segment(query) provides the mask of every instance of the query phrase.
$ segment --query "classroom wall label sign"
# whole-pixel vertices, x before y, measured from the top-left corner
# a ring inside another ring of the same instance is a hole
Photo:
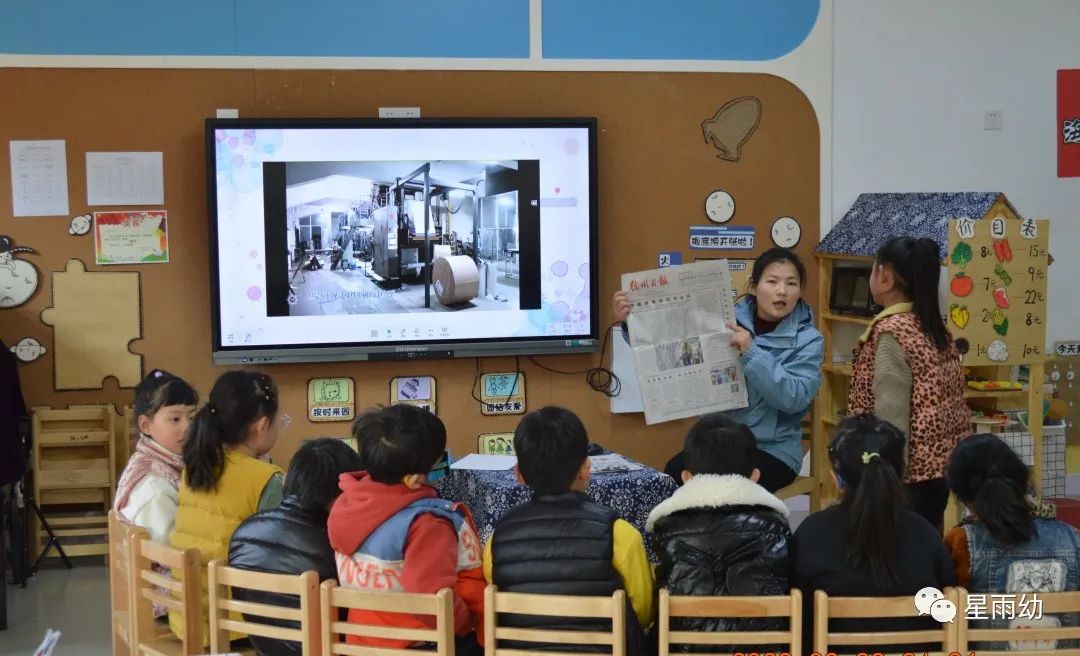
[[[660,252],[658,255],[658,268],[664,268],[681,265],[683,262],[682,252]]]
[[[714,249],[747,250],[754,248],[755,240],[755,228],[750,226],[728,226],[691,226],[689,232],[689,245],[691,249],[699,250]]]

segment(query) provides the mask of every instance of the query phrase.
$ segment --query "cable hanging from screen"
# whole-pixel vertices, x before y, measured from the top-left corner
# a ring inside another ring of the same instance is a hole
[[[621,382],[618,376],[609,368],[603,366],[604,358],[612,329],[620,325],[616,321],[606,330],[600,351],[597,365],[587,369],[572,371],[565,371],[552,368],[542,364],[531,356],[526,356],[530,362],[543,370],[560,375],[585,375],[586,381],[590,388],[609,397],[617,397],[621,391]]]

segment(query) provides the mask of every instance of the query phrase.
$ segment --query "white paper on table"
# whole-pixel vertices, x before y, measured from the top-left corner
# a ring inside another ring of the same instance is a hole
[[[451,469],[483,471],[505,471],[513,468],[516,464],[517,460],[515,456],[470,454],[460,460],[456,461],[451,464]]]
[[[10,149],[13,213],[15,217],[44,216],[63,216],[69,213],[66,156],[66,144],[64,140],[29,141],[24,140],[12,140],[9,144]]]
[[[164,205],[163,180],[163,152],[86,152],[87,193],[89,205]]]
[[[638,471],[643,469],[642,465],[628,460],[619,454],[605,454],[601,455],[589,456],[592,473],[612,473]]]

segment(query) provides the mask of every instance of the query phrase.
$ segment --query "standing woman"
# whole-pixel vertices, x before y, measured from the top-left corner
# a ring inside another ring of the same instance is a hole
[[[941,257],[937,242],[924,238],[897,237],[890,240],[878,251],[870,279],[870,287],[875,303],[885,308],[875,318],[856,346],[848,405],[850,414],[872,413],[900,429],[907,437],[905,481],[911,510],[922,516],[941,532],[948,495],[945,475],[947,462],[958,441],[971,434],[970,411],[964,400],[965,383],[959,353],[943,319],[938,301]]]
[[[749,292],[735,304],[736,324],[728,324],[733,331],[731,345],[738,350],[747,386],[748,407],[726,411],[728,417],[750,428],[756,438],[758,450],[756,466],[761,475],[758,484],[773,492],[793,483],[801,467],[803,455],[801,444],[802,432],[801,422],[811,406],[821,382],[821,367],[823,356],[823,337],[814,325],[811,307],[800,298],[806,281],[806,268],[791,250],[777,247],[768,250],[756,259],[751,272]],[[631,310],[625,292],[619,291],[614,295],[614,312],[617,320],[624,321]],[[685,468],[681,451],[664,468],[678,482]]]

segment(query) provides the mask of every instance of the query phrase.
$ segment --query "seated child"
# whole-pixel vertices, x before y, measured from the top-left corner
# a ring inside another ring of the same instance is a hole
[[[1037,502],[1026,494],[1031,471],[1008,445],[993,434],[978,434],[960,441],[951,455],[946,474],[948,487],[972,514],[946,534],[945,541],[952,555],[958,584],[974,594],[987,595],[982,614],[989,618],[993,613],[992,594],[1013,595],[1014,618],[996,618],[983,622],[983,627],[1004,628],[1020,623],[1037,628],[1060,626],[1063,620],[1076,625],[1076,616],[1047,616],[1036,619],[1032,594],[1080,590],[1080,539],[1076,528],[1057,520],[1055,506],[1049,502]],[[1004,643],[987,643],[977,647],[986,650],[1005,650],[1011,648]],[[1030,649],[1054,649],[1052,644]]]
[[[352,431],[357,440],[365,470],[340,476],[341,495],[329,513],[328,536],[337,561],[339,585],[364,590],[432,594],[449,587],[454,593],[454,627],[456,636],[463,637],[483,625],[483,583],[480,542],[471,516],[463,505],[440,499],[436,490],[427,484],[427,474],[445,451],[446,431],[442,422],[432,413],[412,405],[396,405],[367,412],[356,419]],[[431,617],[350,610],[349,621],[362,624],[414,628],[429,628]],[[399,648],[413,646],[408,640],[366,639],[348,636],[349,643],[369,646]]]
[[[703,416],[688,432],[684,444],[686,471],[680,472],[684,485],[651,512],[646,527],[655,537],[661,559],[657,572],[657,587],[666,587],[672,595],[723,596],[768,596],[788,594],[789,553],[788,546],[791,536],[788,520],[789,511],[783,502],[757,483],[759,472],[755,467],[757,455],[756,437],[747,427],[721,413]],[[786,623],[780,619],[737,621],[716,617],[676,618],[673,629],[684,631],[784,630]]]
[[[279,507],[257,513],[242,522],[232,535],[229,551],[229,565],[241,569],[281,574],[301,574],[307,571],[317,571],[321,580],[336,579],[337,569],[333,551],[329,543],[326,527],[329,510],[341,492],[338,483],[339,475],[361,469],[360,456],[342,440],[331,438],[323,438],[305,442],[293,457],[284,480],[284,499]],[[252,636],[249,640],[261,656],[282,656],[301,653],[299,642]],[[296,596],[236,590],[233,597],[243,601],[300,607]],[[299,628],[298,622],[257,618],[261,621],[289,628]]]
[[[169,538],[170,546],[177,549],[197,548],[201,554],[203,566],[213,560],[226,558],[231,534],[243,520],[259,511],[277,507],[282,500],[282,474],[279,468],[258,458],[270,451],[277,439],[278,389],[269,376],[255,372],[235,370],[222,374],[214,384],[207,403],[197,412],[183,445],[184,470],[180,485],[174,529]],[[184,625],[180,615],[170,610],[170,627],[177,636],[183,637]],[[206,586],[203,582],[204,622],[208,616],[205,604]],[[204,624],[204,642],[209,643],[209,628]],[[233,639],[244,638],[243,634],[233,634]]]
[[[811,653],[813,596],[818,589],[832,596],[876,597],[913,596],[927,586],[942,590],[956,582],[950,558],[939,533],[927,520],[907,508],[903,481],[905,436],[898,428],[867,413],[849,417],[841,421],[827,449],[841,498],[840,503],[808,516],[797,529],[792,540],[793,573],[792,587],[798,587],[803,594],[805,653]],[[878,632],[939,629],[941,624],[928,617],[832,621],[833,631]],[[940,646],[924,645],[889,646],[885,651],[878,645],[844,647],[846,652],[940,652]]]
[[[133,406],[140,434],[130,458],[118,482],[114,504],[122,518],[135,525],[145,528],[154,542],[166,543],[176,514],[179,483],[183,465],[181,450],[190,419],[198,403],[198,393],[185,381],[162,370],[154,370],[136,386]]]
[[[519,481],[533,488],[533,500],[510,511],[499,522],[485,548],[484,575],[502,591],[554,595],[609,596],[621,588],[627,592],[627,653],[642,653],[644,628],[652,623],[654,589],[652,571],[645,552],[641,534],[615,512],[590,500],[585,493],[591,464],[587,456],[589,441],[585,428],[574,412],[558,407],[546,407],[526,415],[515,429],[514,448],[518,461],[515,471]],[[569,629],[608,630],[601,622],[583,621],[557,624]],[[508,617],[504,620],[508,625],[527,626],[520,618]]]

